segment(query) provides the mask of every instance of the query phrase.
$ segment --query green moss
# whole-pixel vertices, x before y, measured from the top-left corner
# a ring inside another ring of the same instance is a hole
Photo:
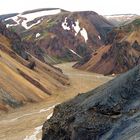
[[[27,35],[22,39],[28,41],[30,40],[33,40],[33,36],[30,34],[31,35]]]
[[[132,23],[137,26],[140,26],[140,19],[137,19],[132,22]]]
[[[123,30],[128,33],[130,32],[134,32],[133,31],[138,29],[140,26],[140,18],[138,19],[136,19],[130,23],[129,24],[120,26],[119,28]]]
[[[15,27],[11,27],[10,29],[12,32],[16,32],[16,28]]]
[[[48,22],[47,23],[47,27],[46,25],[47,29],[52,27],[57,23],[54,21],[50,21]]]
[[[41,23],[40,28],[44,30],[47,30],[55,25],[57,23],[55,21],[50,19],[51,20],[46,20]]]
[[[117,61],[119,64],[123,64],[123,58],[120,56],[118,56]]]

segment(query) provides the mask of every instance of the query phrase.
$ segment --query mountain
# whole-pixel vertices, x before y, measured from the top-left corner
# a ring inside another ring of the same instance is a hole
[[[22,106],[28,102],[39,102],[46,99],[47,98],[54,94],[60,89],[62,89],[69,85],[69,81],[67,77],[64,75],[60,69],[56,68],[49,64],[46,64],[42,62],[30,54],[26,52],[26,50],[27,44],[24,44],[21,40],[19,36],[15,33],[6,28],[6,26],[1,23],[0,24],[0,110],[8,111],[10,109]]]
[[[14,13],[10,14],[0,15],[0,20],[5,20],[5,19],[13,17],[19,14],[20,13]]]
[[[45,61],[52,63],[56,63],[60,62],[78,60],[85,56],[89,55],[90,54],[98,48],[103,45],[106,37],[107,32],[111,30],[114,26],[103,17],[92,11],[71,12],[56,8],[52,8],[54,9],[42,9],[27,11],[10,18],[6,19],[3,20],[3,21],[9,29],[10,28],[19,34],[23,40],[27,42],[30,41],[32,42],[42,50]]]
[[[60,140],[64,139],[69,140],[106,140],[104,139],[111,140],[126,140],[139,139],[140,137],[140,109],[140,65],[126,73],[121,75],[105,84],[87,93],[81,94],[77,96],[73,99],[67,102],[61,104],[55,107],[53,115],[49,120],[44,123],[43,127],[43,131],[42,140]]]
[[[139,15],[133,14],[117,14],[115,15],[105,15],[104,17],[114,25],[117,26],[119,26],[123,24],[127,24],[131,22],[137,18],[139,18]]]
[[[140,64],[140,40],[139,36],[140,32],[140,19],[137,19],[132,22],[126,25],[116,28],[115,28],[109,33],[106,41],[106,45],[104,45],[91,55],[92,56],[86,57],[74,66],[76,68],[77,68],[94,72],[106,75],[111,74],[117,74],[125,72],[130,69],[139,64]]]

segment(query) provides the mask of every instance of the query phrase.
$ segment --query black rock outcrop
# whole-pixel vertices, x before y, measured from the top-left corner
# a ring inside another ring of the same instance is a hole
[[[140,137],[140,65],[133,69],[123,74],[103,85],[87,93],[81,94],[69,101],[59,105],[55,107],[53,116],[49,120],[44,123],[43,128],[43,133],[42,140],[123,140],[128,139],[126,140],[139,139]]]

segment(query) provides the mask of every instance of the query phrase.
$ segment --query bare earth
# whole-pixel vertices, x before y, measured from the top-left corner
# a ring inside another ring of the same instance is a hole
[[[48,99],[41,103],[31,104],[29,104],[25,106],[11,111],[7,113],[0,116],[0,140],[40,140],[41,138],[41,129],[43,124],[47,117],[48,120],[50,116],[51,117],[53,110],[54,106],[67,100],[72,98],[77,95],[77,94],[86,92],[112,79],[112,77],[109,77],[101,75],[83,71],[72,68],[73,63],[66,63],[57,65],[56,66],[62,69],[64,73],[65,74],[69,77],[71,85],[62,91],[58,91],[58,92],[55,96],[51,97],[48,98]]]

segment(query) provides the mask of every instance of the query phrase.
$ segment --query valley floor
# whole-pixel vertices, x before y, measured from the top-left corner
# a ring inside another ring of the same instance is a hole
[[[0,140],[37,140],[41,139],[41,129],[44,122],[44,121],[52,115],[53,109],[55,105],[63,102],[76,96],[77,94],[86,92],[112,79],[114,77],[109,77],[101,75],[83,71],[72,68],[73,63],[66,63],[62,64],[59,64],[55,66],[58,67],[62,69],[64,73],[65,74],[69,77],[71,85],[62,91],[58,91],[56,95],[45,100],[44,102],[40,103],[33,104],[29,104],[23,107],[13,110],[8,113],[4,114],[0,116]]]

